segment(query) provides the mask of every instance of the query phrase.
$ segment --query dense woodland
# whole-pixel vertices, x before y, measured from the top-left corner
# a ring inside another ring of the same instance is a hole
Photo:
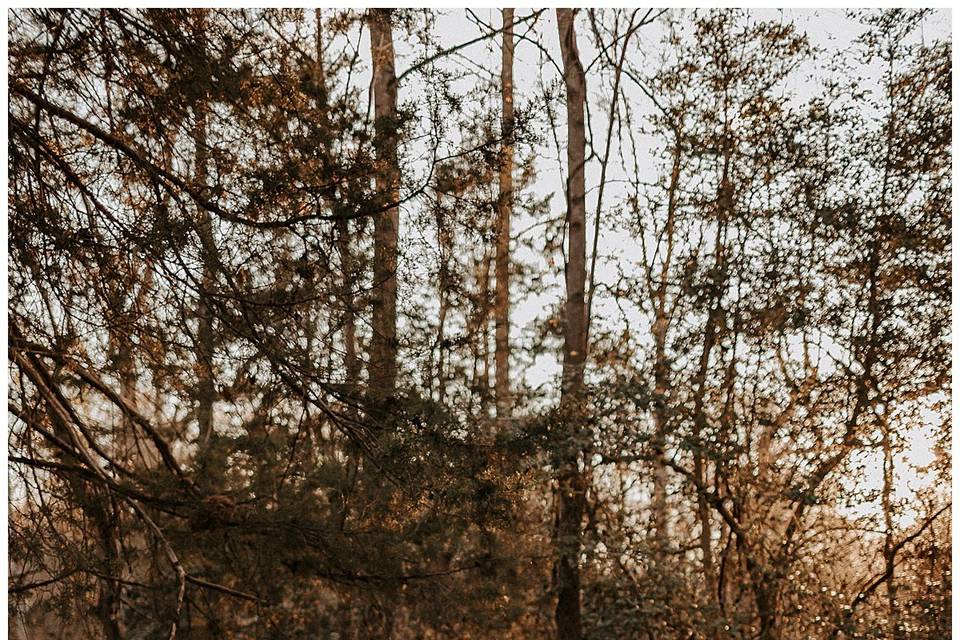
[[[8,13],[8,346],[9,630],[12,638],[340,638],[762,639],[945,638],[950,633],[951,48],[948,13],[927,11],[833,12],[846,39],[810,32],[810,12],[651,10],[83,10],[21,9]],[[911,453],[919,440],[931,454],[920,463]]]

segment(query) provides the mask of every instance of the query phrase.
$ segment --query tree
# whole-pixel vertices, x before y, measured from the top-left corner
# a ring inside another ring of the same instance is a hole
[[[555,570],[557,589],[556,622],[558,640],[578,640],[581,636],[580,568],[581,526],[586,479],[579,467],[583,437],[584,368],[587,348],[587,325],[585,291],[586,267],[585,142],[584,106],[586,98],[586,83],[577,45],[574,10],[557,9],[557,18],[563,62],[567,115],[567,176],[566,186],[567,216],[567,261],[565,265],[566,290],[561,417],[564,434],[558,472],[556,540],[558,549]]]
[[[501,162],[499,174],[499,185],[496,239],[496,300],[495,304],[496,346],[495,352],[496,366],[495,392],[498,418],[510,419],[512,400],[510,389],[510,242],[511,216],[513,205],[513,140],[514,132],[513,77],[514,38],[513,31],[514,9],[502,9],[503,33],[501,75],[502,113],[501,122]]]
[[[374,280],[377,292],[374,298],[369,373],[375,398],[382,400],[392,394],[396,385],[397,369],[397,269],[398,251],[400,180],[396,138],[399,126],[397,110],[397,83],[395,71],[393,38],[390,10],[377,10],[371,12],[369,20],[373,76],[372,80],[378,161],[377,188],[382,204],[382,213],[374,217]]]

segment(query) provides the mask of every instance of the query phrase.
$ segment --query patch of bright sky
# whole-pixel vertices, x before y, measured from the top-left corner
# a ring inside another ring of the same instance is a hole
[[[516,105],[522,109],[549,84],[558,80],[559,50],[554,11],[547,11],[538,17],[534,30],[527,24],[516,26],[516,34],[524,36],[516,44],[514,75]],[[817,47],[829,52],[849,48],[865,27],[841,9],[805,10],[752,10],[751,19],[791,22]],[[922,470],[934,459],[934,429],[942,421],[940,414],[927,410],[920,425],[908,432],[905,448],[897,464],[897,497],[906,499],[935,480],[932,474]],[[562,299],[562,271],[542,252],[517,250],[516,257],[540,269],[551,287],[542,294],[517,301],[512,312],[514,340],[528,340],[535,322]],[[537,197],[550,197],[550,217],[562,215],[565,204],[562,192],[563,138],[562,119],[558,130],[560,149],[552,145],[552,135],[546,132],[536,160],[537,181],[529,188]],[[499,9],[480,9],[469,13],[463,10],[440,10],[434,33],[443,49],[474,39],[482,32],[478,20],[495,29],[502,23]],[[628,267],[642,257],[637,240],[623,229],[602,228],[601,249],[597,278],[601,282],[615,282],[618,267]],[[495,79],[499,75],[500,61],[499,39],[489,39],[460,50],[449,64],[458,64]],[[559,375],[558,356],[546,352],[524,367],[523,378],[531,388],[552,388]],[[664,31],[660,23],[644,27],[636,37],[638,43],[630,50],[631,62],[639,66],[655,64]],[[598,138],[606,129],[604,105],[610,93],[608,82],[588,73],[591,129]],[[818,95],[822,76],[817,75],[822,56],[794,74],[790,90],[801,103]],[[852,462],[863,463],[865,477],[846,480],[848,488],[875,489],[882,484],[882,456],[870,450]],[[919,41],[950,37],[951,21],[948,9],[933,12],[914,36]],[[622,318],[615,300],[599,292],[594,305],[595,323],[632,321],[640,318]],[[608,172],[609,183],[604,198],[604,209],[613,207],[626,194],[617,174],[621,169],[613,163]],[[653,107],[634,84],[623,83],[624,96],[634,105],[637,122],[651,113]],[[596,204],[599,163],[595,158],[586,169],[588,216],[592,217]],[[652,176],[656,173],[655,145],[653,139],[640,137],[640,145],[649,144],[637,160],[638,167]],[[582,60],[592,60],[596,54],[585,22],[581,19],[579,43]],[[407,43],[397,41],[398,73],[416,55]],[[414,77],[401,91],[400,100],[411,100],[422,87]],[[850,509],[850,516],[876,513],[877,503]],[[866,78],[878,78],[883,69],[862,66],[856,71]],[[514,223],[514,229],[530,228],[537,221],[521,218]],[[916,512],[906,511],[900,524],[907,527],[916,517]],[[531,11],[517,10],[515,20],[530,15]]]

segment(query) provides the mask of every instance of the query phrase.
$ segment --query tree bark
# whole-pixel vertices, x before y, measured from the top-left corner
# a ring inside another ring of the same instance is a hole
[[[394,394],[396,386],[397,368],[397,276],[399,216],[399,206],[395,204],[376,216],[374,222],[374,243],[372,332],[368,373],[372,400],[382,401]],[[368,18],[373,66],[373,91],[375,122],[375,145],[378,163],[376,185],[379,196],[385,204],[398,203],[400,179],[397,151],[397,85],[390,9],[371,9]]]
[[[582,544],[581,529],[586,478],[578,468],[583,445],[582,400],[586,354],[587,321],[585,299],[586,261],[585,253],[586,239],[585,180],[584,175],[585,153],[585,128],[584,107],[586,95],[585,74],[579,58],[574,21],[575,11],[570,9],[556,9],[566,88],[568,171],[566,195],[567,201],[568,256],[566,267],[566,293],[561,414],[566,437],[558,465],[555,574],[557,593],[556,621],[557,640],[579,640],[582,636],[579,557]]]
[[[510,351],[509,340],[509,294],[510,236],[513,195],[513,146],[514,126],[513,81],[514,37],[513,31],[514,9],[502,9],[503,31],[502,42],[501,91],[502,103],[501,126],[501,157],[499,177],[499,191],[496,236],[496,255],[495,274],[496,284],[494,313],[495,317],[495,390],[497,417],[501,423],[510,419],[512,410],[509,364]]]
[[[673,254],[674,238],[674,224],[681,163],[681,142],[678,135],[674,148],[670,181],[668,187],[668,216],[664,232],[667,248],[656,282],[650,280],[651,303],[655,311],[655,319],[652,330],[654,341],[654,380],[655,384],[653,400],[654,434],[653,438],[654,458],[653,478],[654,482],[652,503],[655,539],[655,559],[659,565],[663,562],[669,542],[669,528],[667,506],[667,495],[668,473],[666,462],[669,392],[671,376],[670,364],[666,354],[667,337],[672,319],[667,304],[667,284]],[[696,476],[702,481],[701,473]]]
[[[438,190],[436,206],[437,243],[439,255],[438,278],[438,292],[439,303],[437,336],[435,341],[437,353],[436,373],[434,377],[437,384],[437,401],[442,404],[446,398],[446,378],[447,374],[445,363],[448,357],[450,349],[446,339],[446,325],[448,310],[450,306],[449,298],[451,289],[450,269],[449,262],[454,245],[453,234],[445,219],[441,194]]]
[[[351,400],[357,396],[360,374],[360,362],[357,351],[355,298],[353,291],[355,261],[351,244],[351,232],[349,220],[339,218],[336,222],[336,246],[341,268],[340,301],[343,308],[343,315],[341,323],[341,333],[344,349],[344,387]],[[315,65],[317,93],[316,99],[320,110],[321,124],[327,130],[329,126],[326,79],[323,57],[322,17],[320,9],[315,9],[316,32],[315,51],[316,58]]]
[[[887,577],[886,586],[888,613],[889,637],[894,640],[900,640],[904,635],[900,624],[897,601],[896,566],[896,556],[894,534],[893,494],[894,486],[894,461],[891,429],[885,416],[881,416],[881,420],[883,456],[884,454],[883,473],[882,504],[885,528],[884,547],[884,564]]]
[[[716,317],[718,313],[716,303],[708,315],[704,332],[704,340],[695,383],[695,392],[693,424],[694,451],[693,455],[694,467],[694,474],[697,480],[705,485],[707,481],[703,436],[707,423],[706,411],[704,406],[706,401],[706,380],[712,351],[717,338]],[[698,492],[697,508],[700,525],[700,543],[706,591],[710,596],[710,600],[719,603],[719,596],[716,585],[716,575],[713,565],[711,545],[711,529],[710,512],[705,496]]]
[[[119,580],[123,567],[121,536],[119,528],[119,510],[114,502],[104,495],[99,497],[92,510],[96,512],[95,520],[99,532],[109,570],[109,576],[100,578],[100,594],[98,604],[100,620],[105,639],[112,640],[124,640],[126,636],[123,609],[124,586]]]
[[[657,307],[656,316],[652,331],[655,343],[654,372],[655,383],[653,401],[654,430],[652,443],[654,452],[652,505],[653,514],[655,559],[659,565],[664,561],[669,543],[669,535],[667,505],[667,493],[668,475],[666,463],[667,427],[668,415],[667,398],[669,374],[666,358],[666,336],[669,323],[662,299]]]
[[[198,442],[201,455],[206,450],[213,431],[213,409],[216,397],[213,366],[214,350],[214,317],[209,301],[201,298],[198,307],[198,354],[200,374],[197,390],[197,400]],[[215,245],[212,230],[212,219],[209,211],[201,210],[198,214],[198,227],[203,255],[203,270],[201,278],[202,296],[208,296],[212,287],[214,276],[213,253]],[[195,154],[194,180],[196,188],[201,191],[206,187],[207,173],[206,105],[199,103],[196,106],[194,134]]]

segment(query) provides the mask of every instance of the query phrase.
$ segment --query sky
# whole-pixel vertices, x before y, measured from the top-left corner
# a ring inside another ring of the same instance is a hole
[[[555,15],[552,10],[541,14],[533,31],[526,25],[518,25],[514,32],[537,40],[542,48],[520,38],[516,45],[514,75],[516,103],[519,109],[537,93],[541,85],[560,80],[553,63],[545,60],[544,49],[559,66],[560,57]],[[834,52],[851,46],[864,28],[843,9],[751,10],[751,16],[757,20],[792,21],[799,31],[805,33],[814,47]],[[908,501],[916,490],[929,486],[935,476],[922,470],[932,462],[935,456],[934,427],[942,421],[941,414],[927,409],[906,438],[906,447],[897,461],[897,497]],[[500,9],[475,9],[472,16],[462,9],[441,10],[434,32],[438,35],[442,49],[474,39],[481,33],[476,18],[496,29],[501,23]],[[562,298],[562,283],[557,269],[541,254],[518,255],[523,260],[539,263],[545,274],[554,273],[554,287],[544,295],[527,297],[512,309],[513,339],[523,338],[536,318]],[[602,282],[616,280],[616,264],[622,265],[639,257],[637,242],[624,231],[603,228],[597,279]],[[550,197],[550,217],[562,215],[565,205],[563,193],[556,186],[564,184],[555,148],[552,155],[542,153],[537,163],[537,179],[530,189],[537,197]],[[499,39],[489,39],[459,51],[455,60],[496,78],[499,74],[500,58]],[[851,468],[863,467],[863,477],[851,476],[844,484],[851,489],[878,490],[882,485],[882,455],[871,451],[851,460]],[[640,29],[630,52],[631,61],[643,64],[655,63],[664,29],[657,23]],[[524,370],[523,376],[532,388],[555,386],[560,368],[555,354],[544,354]],[[796,84],[789,88],[802,103],[820,93],[822,76],[815,60],[795,75]],[[949,10],[934,10],[914,37],[919,40],[951,37],[951,15]],[[599,175],[599,161],[589,162],[586,172],[588,218],[593,219]],[[636,115],[649,114],[653,107],[636,86],[626,81],[622,86],[626,96],[636,107]],[[612,162],[608,175],[610,182],[604,195],[604,209],[616,202],[624,193],[618,186],[617,164]],[[613,300],[599,297],[594,306],[595,323],[620,314]],[[584,21],[578,23],[581,60],[592,60],[596,54]],[[605,103],[597,98],[610,89],[588,73],[587,83],[593,106]],[[590,114],[592,130],[599,138],[607,128],[603,110],[594,107]],[[397,38],[397,69],[399,74],[415,54]],[[637,158],[640,169],[655,175],[656,166],[653,152]],[[847,509],[850,516],[876,515],[878,503]],[[884,69],[862,65],[856,72],[868,78],[878,76]],[[419,89],[414,82],[400,90],[400,100],[411,99]],[[918,516],[909,508],[901,519],[901,526],[908,527]],[[532,221],[517,220],[513,229],[527,229]],[[515,21],[530,15],[531,10],[516,10]],[[593,242],[588,234],[587,247]]]

